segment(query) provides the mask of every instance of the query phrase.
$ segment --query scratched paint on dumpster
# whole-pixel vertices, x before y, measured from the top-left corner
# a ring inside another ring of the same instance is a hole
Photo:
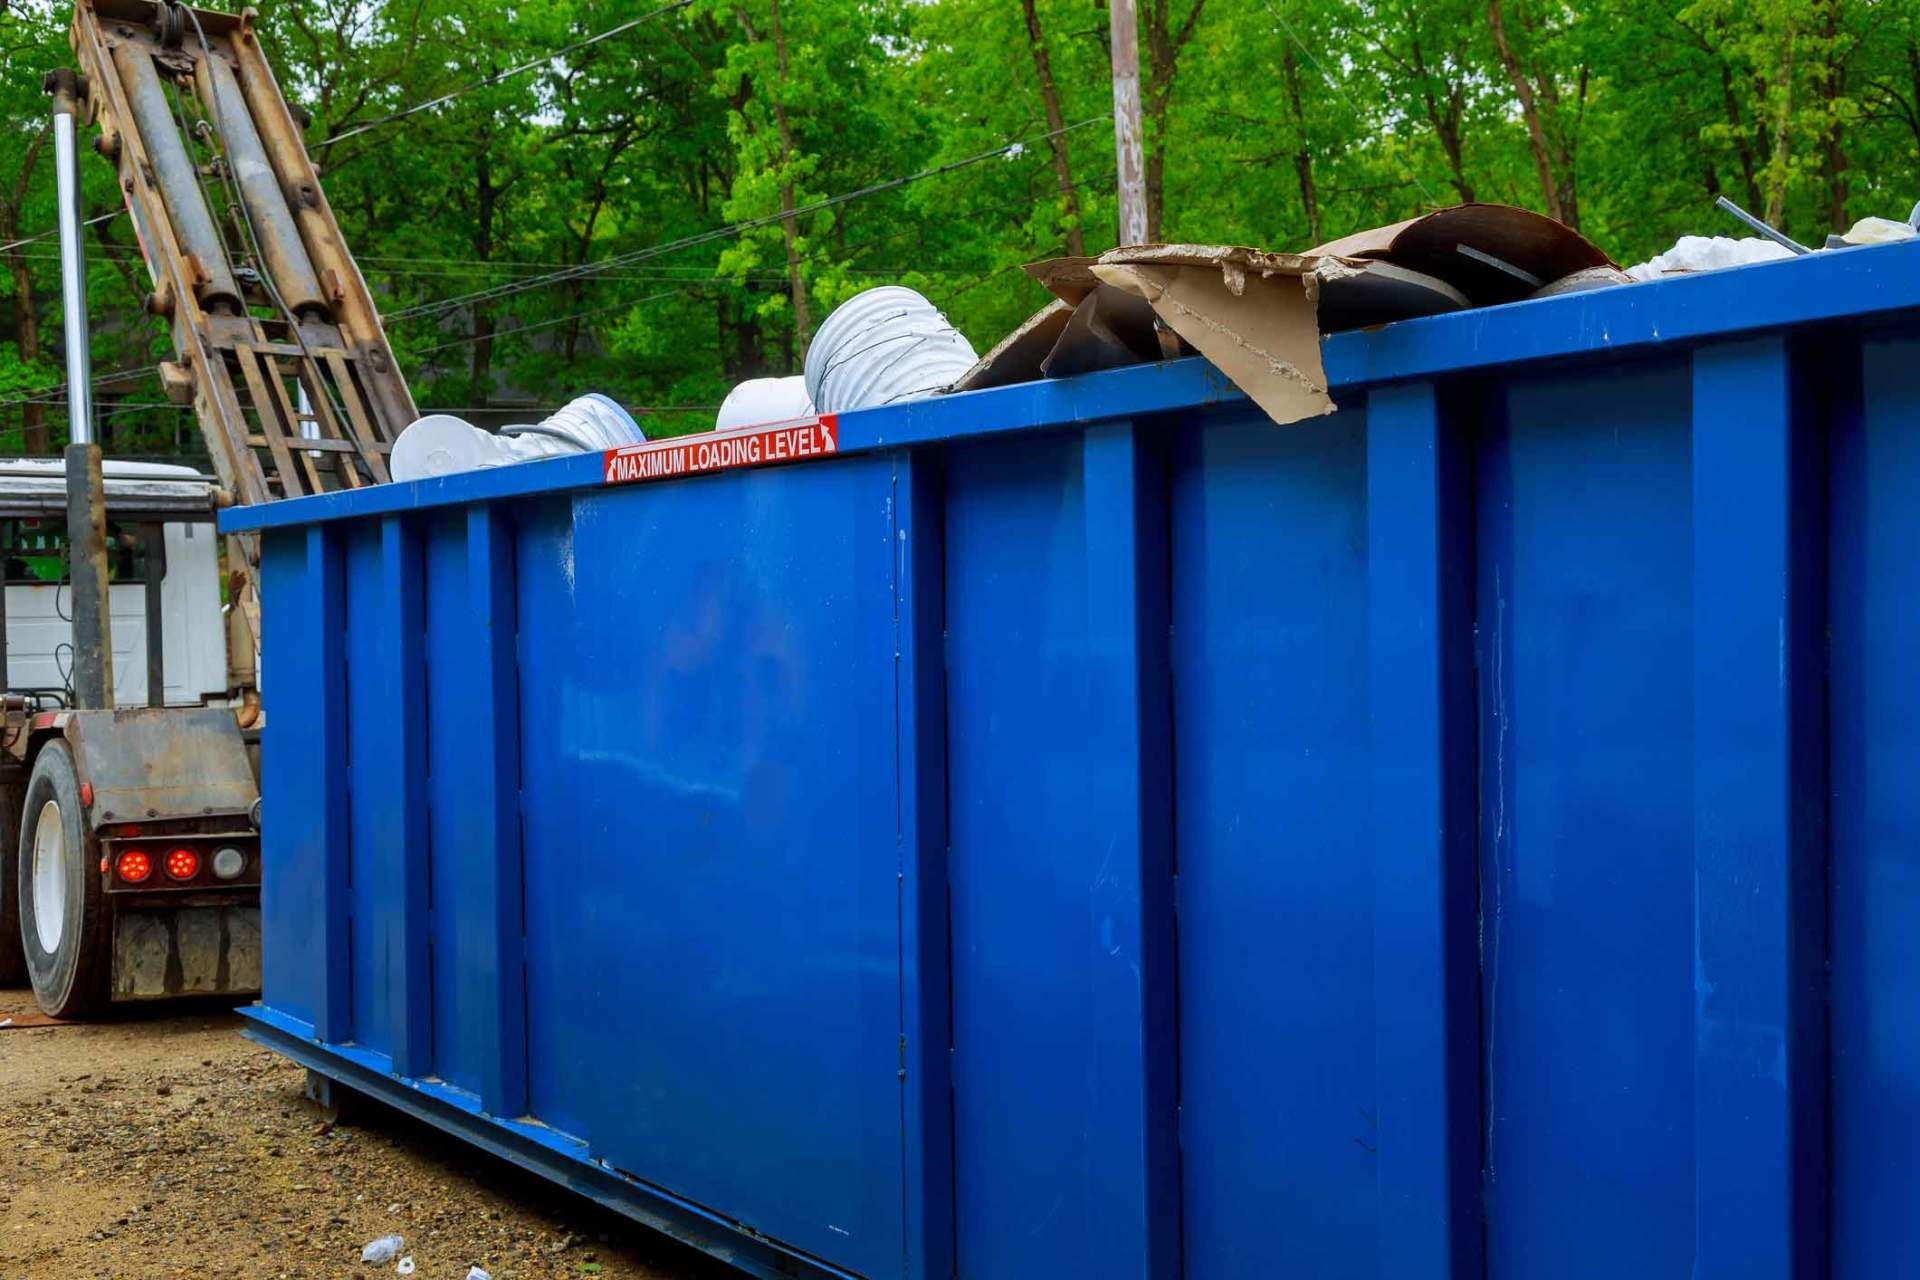
[[[766,426],[622,447],[604,454],[604,483],[611,485],[668,478],[729,469],[803,460],[836,453],[838,440],[836,415],[824,415],[816,418],[798,419]]]

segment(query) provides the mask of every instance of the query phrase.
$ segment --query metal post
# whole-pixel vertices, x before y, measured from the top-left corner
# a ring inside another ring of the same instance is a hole
[[[11,690],[9,675],[9,656],[7,642],[7,563],[10,558],[10,547],[0,543],[0,694]]]
[[[144,555],[144,617],[146,648],[147,706],[156,708],[165,706],[163,587],[165,567],[164,530],[160,524],[143,526],[138,534]]]
[[[68,501],[68,547],[73,599],[72,629],[74,702],[80,708],[105,708],[111,705],[112,674],[105,532],[105,503],[100,450],[93,433],[86,280],[81,228],[77,138],[78,114],[86,88],[83,78],[65,69],[49,73],[42,85],[53,97],[56,169],[71,440],[64,453]]]
[[[93,429],[84,245],[82,240],[81,195],[78,173],[77,119],[84,81],[70,69],[48,72],[42,86],[53,98],[57,196],[57,220],[61,253],[64,324],[71,444],[93,443]]]
[[[1120,245],[1147,243],[1148,225],[1144,178],[1137,25],[1135,0],[1110,0],[1110,39],[1116,151]]]

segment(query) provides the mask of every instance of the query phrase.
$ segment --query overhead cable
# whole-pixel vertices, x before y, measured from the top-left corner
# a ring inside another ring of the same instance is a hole
[[[694,0],[674,0],[674,2],[597,34],[572,43],[536,58],[501,71],[430,100],[416,104],[317,141],[312,148],[318,150],[442,105],[464,95],[499,83],[567,55],[627,32],[665,15],[688,7]]]
[[[547,274],[510,281],[491,288],[390,313],[388,318],[396,320],[437,314],[460,307],[481,304],[534,289],[580,279],[717,240],[730,238],[753,230],[944,175],[993,159],[1023,153],[1027,144],[1046,140],[1111,119],[1105,114],[1030,137],[1015,140],[965,158],[811,202],[794,209],[745,220]]]

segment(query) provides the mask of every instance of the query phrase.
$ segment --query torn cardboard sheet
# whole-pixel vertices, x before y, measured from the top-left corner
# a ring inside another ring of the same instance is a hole
[[[1043,377],[1042,365],[1058,342],[1075,310],[1074,304],[1057,298],[1027,320],[983,356],[950,389],[955,392],[978,390],[1033,381]]]
[[[1176,245],[1128,247],[1100,256],[1088,268],[1099,282],[1147,301],[1157,318],[1199,351],[1279,425],[1333,412],[1320,353],[1320,332],[1316,311],[1318,286],[1310,259],[1226,246]]]
[[[1075,308],[1056,345],[1040,365],[1045,377],[1063,377],[1160,359],[1164,355],[1156,329],[1156,313],[1148,301],[1141,296],[1104,283],[1096,286]]]

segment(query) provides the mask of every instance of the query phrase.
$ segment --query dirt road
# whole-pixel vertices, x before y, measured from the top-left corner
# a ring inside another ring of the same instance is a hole
[[[0,1028],[0,1280],[158,1280],[163,1277],[367,1277],[395,1274],[396,1264],[362,1265],[362,1244],[389,1233],[403,1234],[418,1280],[463,1280],[476,1264],[496,1280],[595,1276],[603,1280],[722,1280],[738,1274],[393,1113],[380,1111],[359,1125],[330,1126],[302,1096],[303,1071],[240,1037],[236,1016],[217,1010],[104,1025]],[[0,991],[0,1020],[36,1011],[28,992]]]

